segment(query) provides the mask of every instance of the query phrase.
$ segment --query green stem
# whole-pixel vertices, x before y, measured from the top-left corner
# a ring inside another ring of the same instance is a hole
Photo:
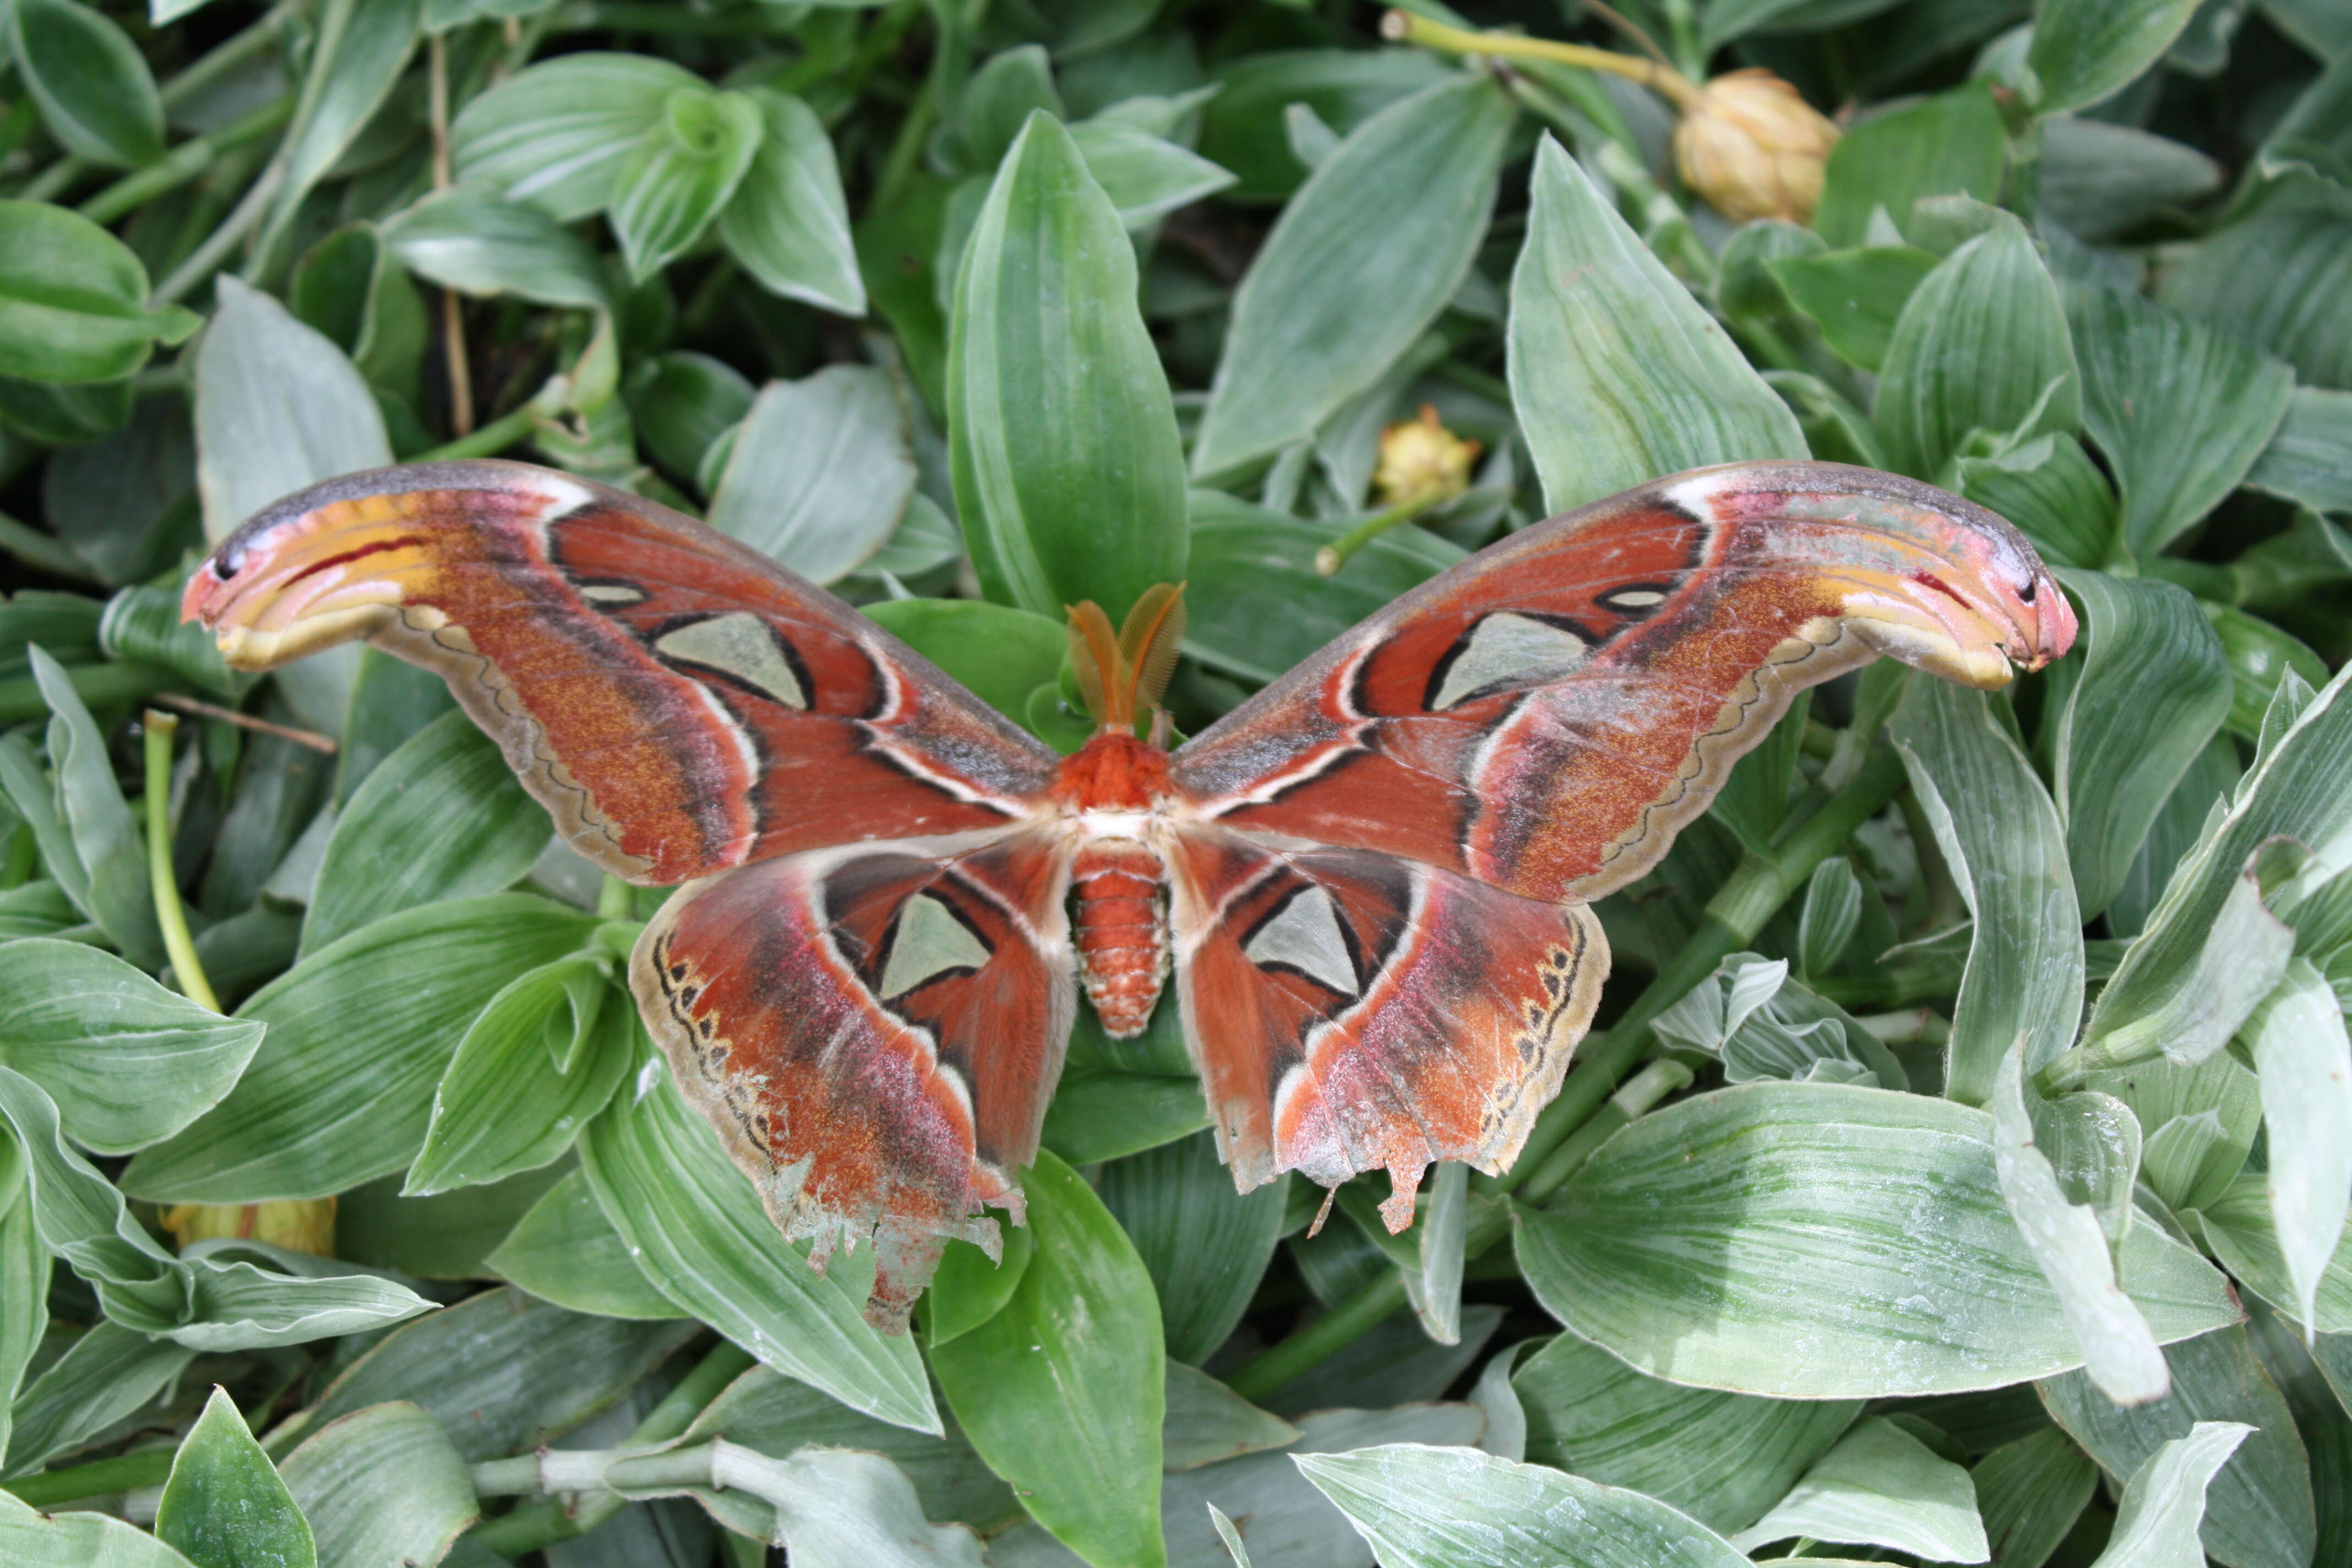
[[[1391,1269],[1311,1323],[1242,1365],[1225,1377],[1227,1385],[1245,1399],[1258,1400],[1322,1363],[1380,1324],[1405,1304],[1407,1296],[1402,1273]]]
[[[282,162],[273,162],[219,226],[155,290],[152,303],[173,303],[200,286],[225,264],[230,253],[248,237],[253,228],[260,223],[283,180],[286,170]]]
[[[22,1501],[36,1508],[50,1508],[64,1502],[110,1495],[163,1484],[169,1477],[176,1449],[167,1445],[65,1468],[0,1482],[0,1490],[7,1490]]]
[[[1384,16],[1381,28],[1383,37],[1445,52],[1491,57],[1537,58],[1617,75],[1651,88],[1685,110],[1699,101],[1699,89],[1684,75],[1661,62],[1586,46],[1494,32],[1474,32],[1449,26],[1423,16],[1392,9]]]
[[[583,1500],[575,1512],[568,1512],[561,1500],[542,1498],[475,1528],[470,1536],[479,1544],[508,1558],[588,1532],[618,1511],[626,1500],[607,1491]],[[632,1447],[666,1442],[683,1434],[705,1407],[736,1378],[754,1364],[754,1358],[730,1342],[721,1341],[642,1421],[622,1446]]]
[[[78,155],[68,155],[50,164],[16,194],[15,199],[34,202],[50,201],[91,172],[94,166]]]
[[[451,461],[493,456],[525,437],[535,428],[540,415],[529,402],[524,404],[467,435],[410,458],[409,462]]]
[[[110,223],[143,204],[199,176],[225,152],[269,134],[283,127],[291,117],[295,100],[290,93],[264,105],[215,132],[188,141],[149,165],[121,178],[84,201],[77,209],[81,216],[101,224]]]
[[[1424,513],[1449,498],[1443,487],[1433,487],[1373,513],[1329,544],[1318,550],[1315,558],[1316,572],[1327,577],[1336,574],[1352,554],[1381,535]]]
[[[918,89],[915,100],[902,118],[899,128],[885,155],[867,209],[870,213],[886,210],[896,201],[913,174],[937,115],[939,96],[935,81],[928,77]]]
[[[173,742],[179,721],[175,714],[149,708],[144,714],[145,806],[150,868],[156,914],[174,976],[186,996],[211,1012],[224,1011],[199,962],[182,902],[174,870],[169,795]]]
[[[293,0],[282,0],[247,27],[227,39],[162,86],[159,98],[166,109],[173,108],[239,68],[277,43],[286,22],[299,9]]]
[[[1625,1101],[1612,1100],[1622,1079],[1651,1046],[1649,1024],[1714,970],[1724,957],[1750,944],[1766,921],[1858,827],[1893,799],[1905,779],[1900,760],[1892,751],[1880,751],[1863,766],[1852,782],[1767,855],[1748,854],[1707,905],[1702,926],[1655,976],[1586,1058],[1570,1071],[1552,1104],[1543,1112],[1501,1187],[1533,1204],[1549,1197],[1582,1165],[1601,1141],[1654,1102],[1664,1076],[1636,1092],[1629,1083]],[[1394,1312],[1405,1299],[1401,1275],[1391,1272],[1230,1374],[1224,1381],[1245,1397],[1261,1397],[1335,1354]],[[1482,1212],[1465,1240],[1465,1257],[1476,1257],[1508,1232],[1509,1207],[1499,1204]]]
[[[141,701],[158,691],[180,684],[180,677],[160,667],[131,660],[68,667],[66,672],[75,690],[90,708],[112,707]],[[48,710],[35,679],[29,676],[0,680],[0,727],[46,716]]]
[[[0,550],[32,567],[76,582],[95,583],[101,581],[94,568],[67,543],[5,513],[0,513]]]

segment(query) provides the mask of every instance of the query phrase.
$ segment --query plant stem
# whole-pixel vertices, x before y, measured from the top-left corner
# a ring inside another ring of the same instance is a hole
[[[414,463],[457,460],[493,456],[531,433],[540,416],[529,402],[465,436],[405,460]]]
[[[77,694],[91,708],[110,707],[143,700],[160,689],[179,683],[180,678],[166,668],[135,660],[123,660],[100,664],[67,667],[67,674]],[[44,717],[49,711],[35,679],[30,676],[0,680],[0,726]]]
[[[10,1492],[22,1501],[36,1508],[48,1508],[65,1502],[106,1496],[162,1484],[168,1479],[176,1450],[173,1446],[150,1448],[58,1470],[30,1475],[0,1483],[0,1489]]]
[[[1620,1082],[1651,1044],[1649,1025],[1731,953],[1749,944],[1769,919],[1859,826],[1894,798],[1905,780],[1899,756],[1884,749],[1872,756],[1848,784],[1768,855],[1748,854],[1708,904],[1701,928],[1655,976],[1588,1057],[1570,1071],[1552,1104],[1542,1113],[1502,1187],[1534,1204],[1549,1197],[1581,1166],[1600,1142],[1663,1092],[1664,1077],[1626,1098],[1637,1103],[1612,1102]],[[1229,1374],[1224,1381],[1245,1397],[1260,1397],[1325,1361],[1393,1313],[1405,1300],[1402,1276],[1391,1270],[1322,1317]],[[1472,1221],[1465,1257],[1477,1257],[1508,1233],[1509,1208],[1497,1204]]]
[[[173,973],[186,996],[215,1014],[223,1010],[197,956],[177,887],[169,800],[173,749],[179,721],[175,714],[151,708],[143,715],[146,825],[151,877],[157,917]]]
[[[200,286],[223,266],[230,253],[246,239],[262,219],[284,178],[286,169],[282,162],[273,162],[221,224],[156,289],[152,303],[173,303]]]
[[[292,116],[293,100],[290,94],[268,102],[215,132],[183,143],[160,159],[101,189],[76,208],[79,215],[101,225],[111,222],[149,201],[201,175],[223,153],[281,129]]]
[[[1699,101],[1700,89],[1685,76],[1662,61],[1635,58],[1591,47],[1496,32],[1474,32],[1449,26],[1421,16],[1392,9],[1384,16],[1381,28],[1383,37],[1451,53],[1493,57],[1537,58],[1619,75],[1657,91],[1686,111]]]
[[[460,441],[474,430],[475,412],[461,300],[457,291],[445,285],[440,291],[444,351],[450,397],[450,428]],[[452,155],[449,131],[449,93],[446,36],[436,33],[428,40],[428,89],[433,186],[436,191],[446,190],[452,184]]]
[[[885,155],[867,209],[869,213],[886,210],[895,202],[914,173],[938,112],[939,95],[933,79],[927,78],[919,89]]]
[[[5,513],[0,513],[0,550],[30,566],[68,580],[93,584],[100,581],[95,569],[66,542]]]
[[[1324,577],[1334,576],[1356,552],[1385,532],[1423,513],[1448,498],[1443,488],[1434,486],[1373,513],[1329,544],[1318,549],[1314,563],[1316,571]]]
[[[526,1504],[470,1531],[474,1542],[508,1558],[588,1532],[618,1510],[626,1500],[608,1490],[583,1500],[575,1512],[567,1510],[561,1500],[550,1498]],[[755,1358],[723,1339],[642,1421],[622,1446],[632,1447],[666,1442],[684,1433],[704,1408],[736,1378],[753,1365]]]

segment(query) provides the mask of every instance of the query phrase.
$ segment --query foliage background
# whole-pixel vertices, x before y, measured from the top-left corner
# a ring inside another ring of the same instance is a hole
[[[1676,181],[1663,99],[1568,66],[1381,45],[1370,7],[1148,0],[644,5],[608,0],[155,0],[154,8],[6,0],[0,57],[0,1554],[14,1562],[633,1564],[1046,1562],[1366,1563],[1743,1562],[1759,1556],[2285,1568],[2352,1560],[2352,1276],[2336,1262],[2352,1176],[2352,700],[2343,693],[2352,496],[2352,25],[2306,0],[1625,0],[1621,8],[1689,76],[1761,64],[1847,121],[1811,224],[1725,221]],[[1532,519],[1699,463],[1809,453],[1929,478],[2011,516],[2063,571],[2086,629],[2074,656],[1990,700],[1879,668],[1814,694],[1652,877],[1603,906],[1617,960],[1601,1032],[1506,1180],[1439,1173],[1414,1230],[1392,1241],[1352,1184],[1319,1235],[1303,1184],[1233,1194],[1171,1025],[1119,1047],[1082,1023],[1005,1268],[951,1258],[907,1341],[864,1328],[859,1258],[813,1278],[649,1058],[614,966],[657,897],[599,885],[430,679],[355,649],[253,682],[174,624],[180,581],[207,540],[300,484],[396,459],[503,453],[570,468],[691,510],[846,595],[1056,744],[1083,738],[1061,668],[1060,605],[1186,578],[1195,617],[1173,703],[1188,731],[1462,552]],[[1483,452],[1458,494],[1375,494],[1381,430],[1426,405]],[[1528,3],[1469,20],[1631,50],[1602,12]],[[165,951],[178,901],[226,1019]],[[278,727],[195,717],[193,698]]]

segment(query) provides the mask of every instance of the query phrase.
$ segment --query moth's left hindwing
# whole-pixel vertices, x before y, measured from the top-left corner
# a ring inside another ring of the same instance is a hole
[[[643,932],[632,956],[631,983],[683,1093],[715,1124],[788,1238],[815,1237],[819,1267],[837,1241],[873,1235],[878,1257],[868,1319],[895,1332],[932,1273],[946,1238],[963,1237],[996,1252],[997,1224],[980,1214],[986,1204],[1021,1212],[1018,1173],[1034,1158],[1045,1105],[1058,1074],[1076,1003],[1066,919],[1067,853],[1055,837],[1025,833],[960,847],[928,842],[871,844],[796,855],[725,872],[681,889]]]
[[[1512,1162],[1590,1024],[1609,967],[1599,921],[1584,904],[1527,899],[1432,866],[1366,850],[1274,850],[1239,835],[1211,828],[1180,834],[1171,875],[1180,994],[1188,1045],[1202,1073],[1222,1151],[1244,1190],[1291,1168],[1332,1186],[1364,1170],[1387,1169],[1393,1192],[1383,1211],[1393,1229],[1411,1222],[1414,1190],[1427,1164],[1451,1159],[1497,1173]]]

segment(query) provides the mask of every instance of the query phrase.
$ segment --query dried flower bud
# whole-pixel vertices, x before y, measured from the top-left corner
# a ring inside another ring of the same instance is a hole
[[[1802,224],[1810,222],[1821,195],[1827,156],[1840,135],[1835,125],[1807,104],[1792,86],[1765,69],[1750,68],[1726,73],[1706,83],[1678,122],[1672,140],[1676,163],[1685,182],[1718,212],[1735,220],[1777,218]]]
[[[163,1215],[161,1223],[182,1251],[195,1242],[219,1237],[249,1239],[321,1257],[333,1257],[336,1198],[330,1197],[317,1200],[285,1200],[243,1205],[178,1204]]]
[[[1459,437],[1442,425],[1433,405],[1423,405],[1418,418],[1390,425],[1382,434],[1373,482],[1376,497],[1383,507],[1423,499],[1445,499],[1461,493],[1468,487],[1471,467],[1483,448],[1478,442]]]

